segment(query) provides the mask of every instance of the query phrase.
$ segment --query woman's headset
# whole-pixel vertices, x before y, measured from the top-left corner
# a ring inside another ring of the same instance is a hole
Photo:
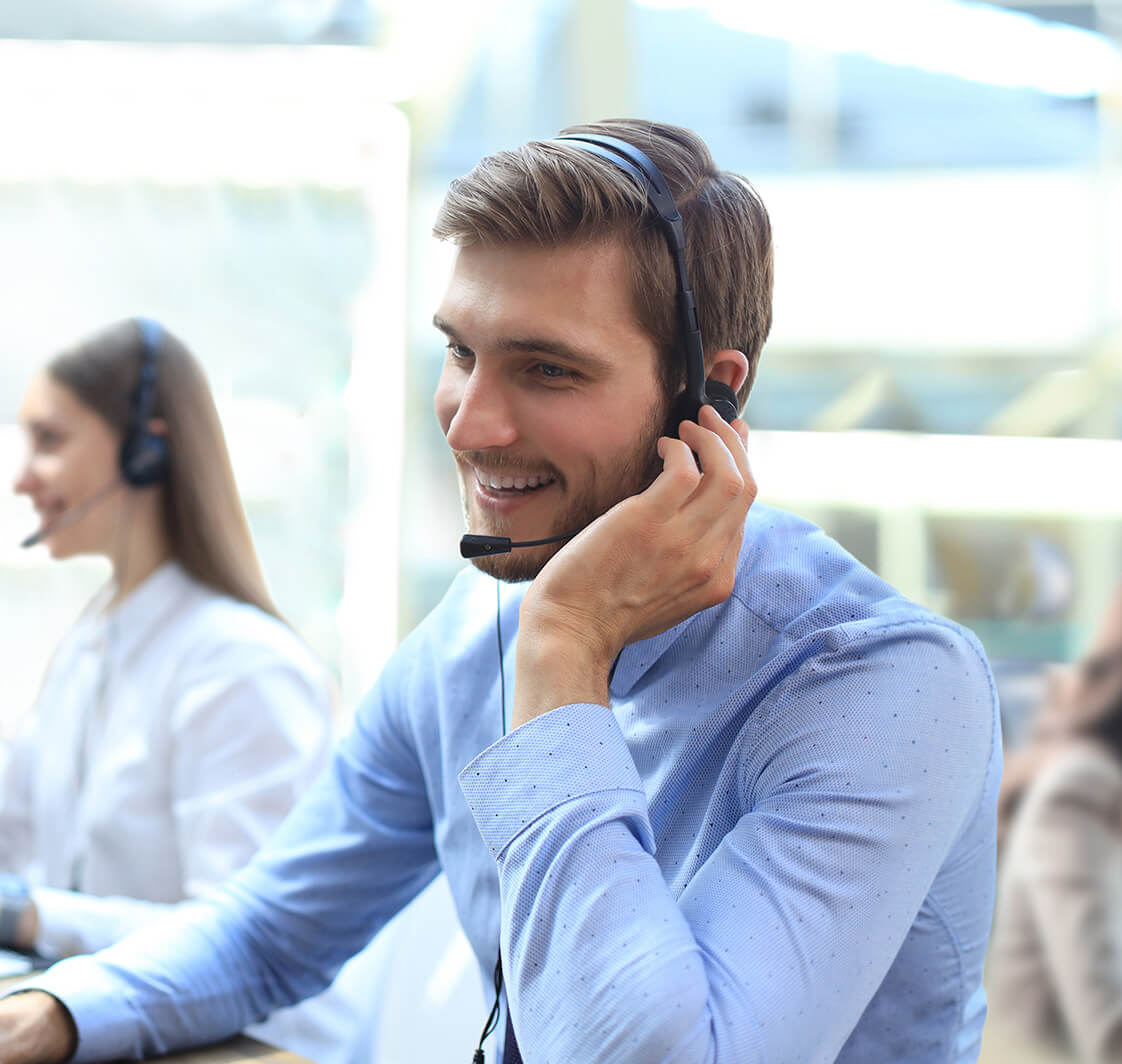
[[[129,417],[119,456],[119,465],[122,477],[130,487],[141,488],[166,481],[170,468],[170,455],[167,439],[151,431],[150,424],[156,405],[158,373],[158,355],[164,333],[162,326],[152,319],[139,317],[134,319],[142,343],[141,362],[136,386],[130,398]]]

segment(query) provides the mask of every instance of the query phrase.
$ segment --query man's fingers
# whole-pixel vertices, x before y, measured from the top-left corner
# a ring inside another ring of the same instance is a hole
[[[681,430],[683,438],[698,455],[703,475],[692,502],[699,511],[696,516],[699,521],[712,521],[728,507],[742,504],[745,513],[755,493],[755,486],[747,464],[746,453],[740,435],[709,408],[703,408],[702,418],[707,424],[683,423]]]
[[[641,498],[654,508],[661,524],[675,519],[683,523],[683,535],[700,547],[703,540],[726,541],[735,531],[755,497],[756,489],[747,460],[745,445],[747,427],[742,421],[735,427],[727,423],[710,407],[703,407],[699,417],[704,424],[685,421],[680,426],[680,439],[660,437],[657,449],[664,462],[664,470]]]
[[[732,423],[726,423],[712,406],[703,407],[699,415],[701,425],[716,433],[725,443],[745,481],[752,480],[747,453],[748,426],[742,419],[736,418]]]
[[[735,563],[743,533],[743,520],[756,495],[756,486],[748,465],[744,439],[748,428],[742,421],[736,426],[725,423],[713,409],[704,407],[700,416],[703,424],[682,427],[683,434],[698,454],[704,472],[700,484],[684,511],[694,535],[694,548],[699,565],[711,570],[715,578]]]
[[[658,453],[663,460],[663,471],[644,494],[656,508],[663,520],[668,520],[674,516],[695,492],[701,480],[690,446],[684,440],[667,437],[660,437],[657,444]]]

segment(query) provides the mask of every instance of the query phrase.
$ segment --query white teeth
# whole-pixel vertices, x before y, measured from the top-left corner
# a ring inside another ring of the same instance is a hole
[[[476,477],[479,483],[493,490],[521,490],[533,489],[546,484],[552,483],[552,478],[540,475],[518,476],[501,476],[476,470]]]

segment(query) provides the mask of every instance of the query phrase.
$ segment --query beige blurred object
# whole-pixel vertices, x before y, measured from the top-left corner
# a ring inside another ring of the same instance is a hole
[[[270,1046],[243,1035],[211,1047],[172,1054],[157,1058],[152,1058],[176,1064],[234,1064],[245,1061],[254,1061],[260,1064],[313,1064],[305,1058]]]
[[[1054,670],[1029,743],[1010,754],[999,803],[999,841],[1004,839],[994,929],[987,957],[986,985],[992,1007],[982,1057],[986,1062],[1043,1060],[1122,1061],[1122,691],[1122,589],[1117,589],[1079,666]]]
[[[1010,1026],[991,1016],[986,1023],[978,1064],[1076,1064],[1076,1057],[1055,1047],[1050,1048],[1028,1040]]]
[[[995,1030],[1040,1047],[1072,1045],[1081,1062],[1122,1061],[1122,764],[1102,743],[1073,739],[1056,752],[1029,788],[1011,830],[1004,857],[993,936],[987,959],[987,982]]]
[[[261,1064],[313,1064],[307,1059],[262,1043],[246,1036],[238,1036],[231,1040],[208,1048],[169,1055],[158,1059],[179,1064],[235,1064],[242,1061],[255,1061]]]

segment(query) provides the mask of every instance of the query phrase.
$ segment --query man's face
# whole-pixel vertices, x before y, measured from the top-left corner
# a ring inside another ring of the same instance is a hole
[[[662,468],[655,449],[668,409],[659,383],[658,351],[634,318],[624,251],[615,241],[548,248],[527,245],[462,247],[434,322],[448,338],[448,353],[434,399],[436,414],[458,465],[468,531],[526,541],[577,531],[624,498],[643,490]],[[509,582],[532,579],[564,544],[552,544],[474,560],[478,568]]]

